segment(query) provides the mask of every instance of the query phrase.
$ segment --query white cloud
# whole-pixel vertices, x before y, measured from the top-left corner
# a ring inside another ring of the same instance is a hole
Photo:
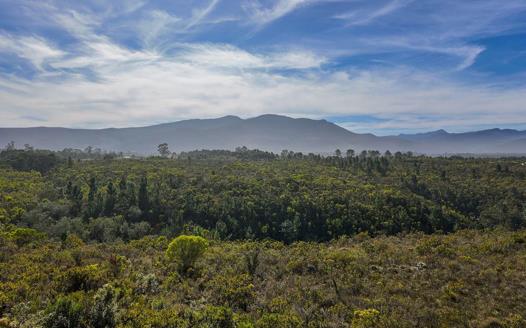
[[[185,44],[180,46],[184,53],[178,56],[178,59],[197,64],[217,68],[252,69],[300,69],[319,68],[326,60],[326,59],[311,52],[305,51],[287,51],[265,54],[254,54],[230,45],[204,44]]]
[[[309,0],[276,0],[272,7],[265,7],[257,0],[246,0],[244,3],[244,8],[250,16],[251,20],[256,24],[262,26],[270,23],[288,14],[296,9],[301,5],[315,1]]]
[[[468,45],[451,43],[450,41],[434,42],[428,39],[418,38],[415,37],[411,39],[407,38],[399,38],[394,37],[387,39],[374,39],[367,41],[370,43],[375,45],[375,47],[383,47],[391,49],[398,49],[411,50],[432,53],[444,54],[459,58],[460,62],[455,69],[459,71],[467,68],[473,65],[480,54],[485,51],[485,47],[477,45]]]
[[[390,14],[408,5],[415,0],[392,0],[382,6],[376,8],[368,9],[361,9],[341,14],[334,16],[334,18],[343,20],[347,21],[346,26],[353,26],[366,25],[382,17]]]
[[[65,54],[60,50],[55,48],[43,39],[32,36],[26,36],[17,38],[7,35],[0,34],[0,52],[13,53],[20,57],[27,59],[38,69],[43,71],[43,65],[50,60],[62,57]]]
[[[218,19],[214,16],[219,0],[209,0],[205,6],[187,15],[175,16],[163,10],[148,11],[149,22],[139,19],[128,26],[137,31],[144,48],[134,50],[116,42],[103,32],[105,18],[89,12],[53,9],[49,13],[49,20],[70,33],[76,40],[75,44],[59,49],[46,40],[35,36],[18,37],[0,34],[0,51],[14,53],[35,65],[39,70],[34,78],[28,79],[4,74],[0,76],[0,110],[3,126],[53,125],[58,126],[96,127],[142,125],[191,118],[214,117],[230,114],[246,117],[267,113],[284,114],[299,117],[321,118],[330,116],[371,115],[385,117],[388,121],[345,125],[363,132],[367,129],[384,130],[412,127],[425,129],[472,125],[525,123],[526,87],[496,89],[488,85],[466,84],[452,81],[431,70],[427,72],[397,68],[359,69],[351,71],[340,69],[323,70],[331,63],[330,55],[322,56],[317,52],[291,46],[272,51],[248,51],[229,44],[193,43],[182,36]],[[492,2],[483,0],[479,3],[443,0],[463,14],[473,8],[473,16],[481,19],[462,28],[466,19],[456,15],[441,15],[422,18],[411,17],[415,12],[409,11],[395,18],[408,1],[391,1],[386,6],[367,11],[363,15],[349,14],[350,27],[406,17],[413,23],[428,19],[414,34],[373,36],[364,41],[349,34],[348,46],[353,53],[379,53],[386,50],[406,50],[445,54],[458,59],[457,71],[471,66],[485,47],[465,42],[463,37],[499,33],[508,26],[503,21],[512,11],[526,8],[518,0],[509,0],[500,9]],[[256,0],[245,1],[245,9],[251,24],[263,26],[283,17],[302,6],[325,0],[275,0],[267,8]],[[294,74],[284,74],[281,70],[294,70]],[[342,49],[348,45],[337,43],[337,48]],[[135,6],[141,7],[145,4],[136,0]],[[46,122],[35,121],[34,118],[46,118]]]
[[[211,117],[233,114],[245,117],[268,113],[317,118],[348,115],[381,115],[392,118],[408,116],[413,127],[430,126],[431,117],[448,117],[468,125],[473,117],[480,117],[480,124],[494,122],[495,111],[500,113],[501,123],[517,123],[524,119],[525,88],[499,90],[486,86],[469,86],[456,83],[414,70],[385,70],[324,72],[319,70],[293,76],[279,74],[274,69],[291,67],[297,69],[316,67],[320,61],[303,54],[254,54],[229,46],[193,45],[171,57],[150,56],[146,53],[129,51],[115,45],[94,43],[90,47],[94,53],[85,55],[78,65],[92,70],[100,79],[93,81],[78,75],[66,75],[65,79],[55,80],[43,75],[31,81],[0,76],[0,100],[4,126],[50,125],[99,127],[139,125],[190,118]],[[31,117],[46,117],[46,123],[32,121]],[[55,62],[56,67],[64,67],[72,61]],[[375,127],[389,129],[386,123]]]
[[[100,37],[95,33],[94,29],[101,24],[101,20],[95,16],[90,14],[85,13],[81,13],[77,11],[73,10],[63,11],[58,11],[55,9],[49,14],[51,15],[50,19],[55,21],[59,26],[67,31],[72,35],[80,40],[84,40],[99,39]]]
[[[463,70],[473,65],[480,54],[486,49],[478,44],[473,44],[473,40],[496,36],[514,29],[526,27],[526,22],[517,21],[517,14],[526,11],[526,2],[522,0],[497,1],[491,0],[467,1],[450,0],[434,1],[396,0],[382,1],[382,6],[376,6],[374,1],[357,0],[355,9],[333,17],[345,21],[348,29],[359,27],[368,31],[367,38],[355,37],[350,33],[349,41],[352,51],[364,53],[377,53],[401,50],[413,50],[432,53],[444,54],[459,58],[456,70]]]
[[[219,3],[219,0],[211,0],[208,4],[208,5],[202,8],[193,10],[192,15],[185,27],[185,31],[186,30],[190,29],[197,25],[213,11],[218,3]]]
[[[171,27],[180,22],[181,22],[181,18],[171,15],[165,11],[161,10],[153,10],[142,20],[138,23],[137,28],[144,45],[147,48],[152,48],[161,36],[169,31]]]
[[[50,65],[55,68],[59,69],[74,68],[93,68],[112,65],[117,65],[121,63],[144,62],[152,61],[158,59],[160,55],[156,54],[155,52],[143,51],[132,51],[105,40],[97,41],[86,43],[75,57],[63,60],[52,62]]]

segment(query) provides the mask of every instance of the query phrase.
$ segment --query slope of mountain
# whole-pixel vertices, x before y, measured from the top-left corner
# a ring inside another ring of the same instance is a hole
[[[167,142],[173,151],[185,151],[197,149],[232,149],[242,145],[252,148],[256,148],[278,152],[284,149],[307,152],[332,152],[335,148],[347,149],[353,147],[357,149],[408,149],[411,143],[396,137],[379,137],[368,134],[356,134],[324,120],[297,119],[276,115],[263,115],[255,118],[243,119],[233,116],[228,116],[216,119],[188,120],[145,127],[95,130],[81,129],[49,128],[42,127],[32,128],[0,128],[0,144],[5,144],[12,140],[18,145],[29,144],[37,148],[60,150],[66,148],[83,148],[90,146],[107,150],[130,152],[145,154],[155,153],[158,143]]]
[[[200,149],[232,149],[243,145],[248,147],[277,152],[286,149],[296,151],[329,153],[338,148],[344,150],[351,148],[358,151],[366,149],[401,151],[410,151],[432,154],[455,153],[526,153],[526,131],[506,130],[496,129],[465,133],[449,133],[443,130],[420,134],[379,137],[372,134],[357,134],[325,120],[297,119],[276,115],[264,115],[244,120],[235,116],[227,116],[215,119],[195,119],[144,127],[99,129],[97,130],[42,127],[28,128],[0,128],[0,145],[13,141],[19,146],[29,144],[37,148],[59,150],[66,148],[74,148],[83,149],[89,146],[110,151],[120,151],[141,154],[154,154],[159,143],[167,142],[171,150],[176,152]]]
[[[399,135],[400,138],[412,142],[415,150],[420,152],[437,154],[450,153],[526,153],[526,131],[520,131],[509,129],[500,129],[493,129],[461,133],[449,133],[443,130],[434,131],[426,133],[407,135]]]

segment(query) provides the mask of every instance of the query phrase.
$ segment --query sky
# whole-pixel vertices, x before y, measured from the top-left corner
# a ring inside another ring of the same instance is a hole
[[[526,130],[526,0],[183,0],[161,1],[131,0],[87,0],[83,1],[47,0],[0,0],[0,127],[54,126],[89,128],[140,126],[196,118],[213,118],[232,114],[246,118],[268,113],[328,120],[356,132],[370,132],[380,135],[419,132],[441,129],[458,132],[499,127]]]

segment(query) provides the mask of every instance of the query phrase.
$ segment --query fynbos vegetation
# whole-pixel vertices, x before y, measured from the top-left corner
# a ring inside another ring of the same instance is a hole
[[[526,323],[526,288],[524,284],[526,263],[526,170],[523,159],[430,158],[411,154],[343,151],[329,157],[285,151],[280,155],[240,148],[236,151],[201,151],[144,159],[97,158],[89,160],[72,159],[57,153],[38,154],[30,162],[34,167],[15,164],[20,153],[22,163],[34,155],[35,149],[12,154],[7,149],[0,158],[0,327],[523,327]],[[40,159],[56,156],[56,164],[39,171]]]

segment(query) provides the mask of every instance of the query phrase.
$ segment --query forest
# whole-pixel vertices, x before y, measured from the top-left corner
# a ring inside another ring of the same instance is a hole
[[[94,149],[53,152],[26,147],[22,150],[9,145],[0,154],[0,327],[467,327],[526,327],[526,157],[491,158],[459,156],[429,157],[410,153],[344,150],[327,155],[297,153],[285,150],[279,154],[239,147],[235,151],[205,150],[170,154],[166,145],[159,145],[159,156],[144,158],[102,152]]]

